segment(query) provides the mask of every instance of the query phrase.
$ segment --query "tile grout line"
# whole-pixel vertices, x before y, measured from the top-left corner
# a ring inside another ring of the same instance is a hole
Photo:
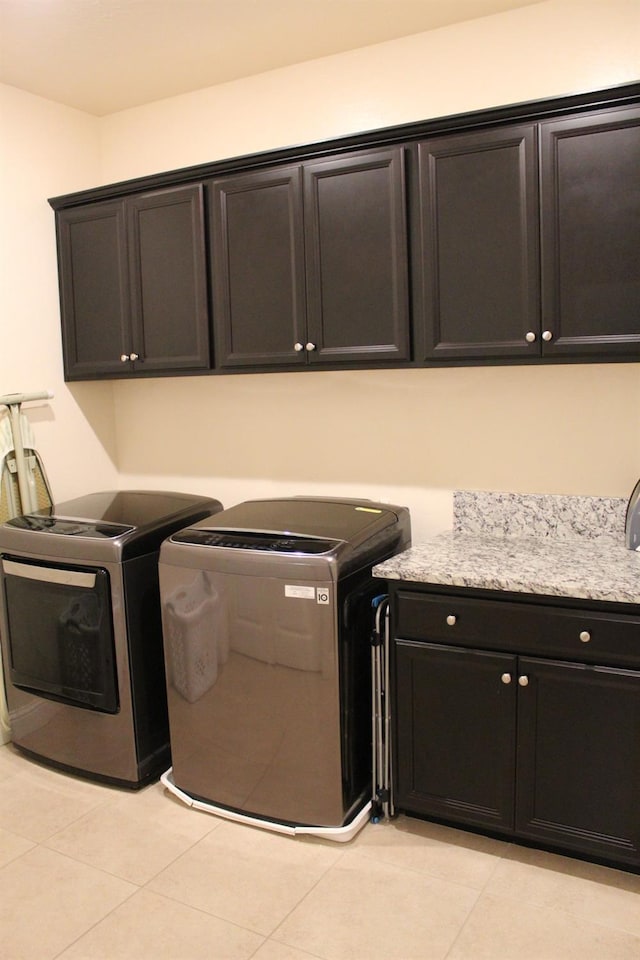
[[[130,892],[130,894],[108,911],[105,915],[95,922],[71,941],[65,945],[63,949],[50,959],[53,960],[58,960],[58,958],[63,957],[66,951],[68,950],[117,911],[122,905],[126,903],[132,898],[138,894],[141,888],[139,888]]]
[[[320,874],[312,885],[297,902],[288,911],[280,920],[268,936],[265,942],[270,941],[279,945],[288,947],[291,946],[284,941],[276,939],[274,936],[283,925],[287,921],[294,911],[298,909],[331,871],[343,861],[348,853],[348,850],[341,849],[338,856],[334,862],[326,867],[326,869]],[[310,958],[317,958],[317,960],[327,960],[329,959],[315,953],[311,954],[305,951]],[[294,949],[300,949],[296,947]]]
[[[495,856],[495,863],[489,875],[482,886],[477,891],[477,896],[472,906],[448,948],[446,953],[443,955],[442,960],[448,960],[451,956],[453,949],[458,942],[469,922],[477,908],[480,901],[485,894],[488,886],[495,875],[501,863],[508,858],[504,855],[513,847],[510,844],[506,852]]]

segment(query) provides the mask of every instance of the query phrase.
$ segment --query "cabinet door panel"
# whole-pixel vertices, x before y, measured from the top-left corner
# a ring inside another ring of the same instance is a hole
[[[206,369],[209,365],[209,346],[202,186],[194,186],[163,191],[131,198],[128,202],[133,341],[132,349],[140,358],[134,369],[150,370],[177,369]]]
[[[225,367],[304,363],[307,353],[295,350],[295,343],[306,344],[306,331],[301,177],[300,168],[295,166],[225,178],[213,182],[211,191],[212,263],[217,364]]]
[[[640,273],[638,266],[640,243],[640,107],[541,123],[542,173],[543,326],[554,336],[544,348],[545,354],[583,354],[640,356]]]
[[[395,641],[396,685],[395,693],[396,731],[395,754],[397,761],[395,796],[397,808],[496,829],[512,829],[514,808],[516,657],[436,645]],[[511,679],[503,683],[503,674]]]
[[[309,355],[311,361],[405,360],[409,358],[408,305],[404,171],[404,153],[401,147],[351,155],[337,159],[309,163],[304,166],[305,212],[305,242],[307,269],[309,338],[316,348]]]
[[[418,146],[419,178],[417,213],[419,234],[418,293],[418,316],[423,327],[424,358],[452,358],[538,354],[539,308],[538,231],[536,159],[536,133],[533,125],[447,137],[423,142]],[[527,333],[536,334],[531,343],[526,340]]]
[[[523,836],[629,862],[640,863],[640,672],[522,658],[519,662],[519,675],[527,677],[528,685],[518,687],[518,742],[516,832]]]
[[[71,379],[123,372],[122,354],[130,352],[127,260],[126,255],[126,228],[123,201],[110,201],[85,207],[72,208],[60,211],[57,216],[61,308],[65,377]]]

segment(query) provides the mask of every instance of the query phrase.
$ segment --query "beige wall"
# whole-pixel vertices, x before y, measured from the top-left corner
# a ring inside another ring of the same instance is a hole
[[[53,391],[54,400],[23,407],[44,460],[55,498],[62,498],[90,490],[118,487],[118,475],[115,454],[115,421],[111,384],[79,385],[71,390],[64,384],[61,352],[54,219],[47,197],[94,185],[99,167],[99,123],[95,118],[0,84],[0,358],[0,394]]]
[[[315,141],[350,133],[505,104],[585,91],[636,80],[640,75],[640,5],[637,0],[550,0],[514,11],[259,75],[105,117],[102,124],[102,179],[107,182],[281,146]]]
[[[446,370],[333,372],[202,377],[76,385],[70,389],[61,385],[51,224],[39,206],[39,218],[26,235],[39,249],[37,281],[47,283],[42,297],[30,288],[23,311],[26,329],[15,331],[14,344],[45,335],[50,351],[42,369],[59,385],[55,427],[45,437],[65,494],[76,491],[79,476],[95,489],[117,469],[119,486],[163,486],[211,493],[227,505],[252,496],[301,493],[356,494],[407,503],[412,510],[416,540],[450,524],[451,490],[461,487],[523,491],[626,496],[640,473],[640,364],[577,365],[548,368],[502,367]],[[25,95],[24,121],[39,153],[31,163],[33,173],[18,206],[40,204],[47,195],[236,155],[474,109],[595,89],[640,79],[640,4],[635,0],[550,0],[513,12],[265,74],[94,120]],[[51,158],[37,116],[41,112],[57,143]],[[32,276],[31,252],[23,251],[18,268]],[[30,148],[28,141],[15,150],[15,165]],[[17,284],[8,302],[23,305]]]

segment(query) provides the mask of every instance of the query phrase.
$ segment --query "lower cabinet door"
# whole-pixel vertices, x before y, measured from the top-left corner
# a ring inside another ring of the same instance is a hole
[[[640,673],[621,669],[521,658],[518,662],[518,737],[516,833],[521,836],[628,863],[640,864]]]
[[[399,809],[502,831],[513,830],[515,766],[516,668],[517,658],[510,655],[398,640],[395,645],[396,690],[394,707],[396,736],[395,802]]]

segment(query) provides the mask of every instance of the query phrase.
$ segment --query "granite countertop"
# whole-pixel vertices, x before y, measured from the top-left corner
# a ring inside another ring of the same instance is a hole
[[[640,604],[640,553],[626,549],[624,537],[624,514],[627,501],[592,498],[494,494],[458,491],[454,495],[454,530],[413,547],[375,566],[373,572],[376,577],[439,585],[635,604]]]
[[[557,540],[532,537],[509,537],[451,532],[444,534],[395,556],[374,567],[373,572],[376,577],[441,585],[636,604],[640,604],[640,553],[626,549],[625,545],[607,538],[595,539]]]

